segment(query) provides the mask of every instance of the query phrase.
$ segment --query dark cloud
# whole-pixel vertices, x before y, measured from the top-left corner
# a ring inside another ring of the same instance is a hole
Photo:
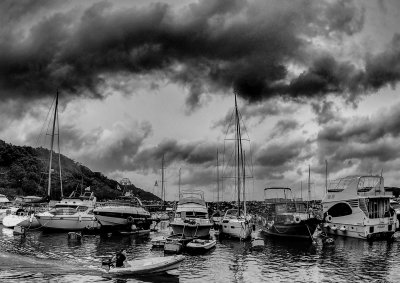
[[[380,166],[385,162],[393,161],[399,158],[397,145],[400,134],[400,105],[396,105],[387,110],[381,110],[375,116],[367,117],[357,117],[349,119],[339,116],[334,120],[323,125],[323,128],[319,131],[317,140],[318,146],[318,155],[320,166],[324,163],[326,158],[329,162],[330,171],[334,172],[357,165],[361,168],[365,169],[361,163],[373,160]]]
[[[255,123],[258,124],[262,123],[267,117],[274,116],[289,114],[293,113],[296,109],[296,105],[292,105],[285,103],[279,99],[273,99],[260,103],[255,103],[255,104],[239,106],[240,108],[240,114],[245,124],[250,124],[252,119],[255,119]],[[226,129],[229,124],[232,120],[234,116],[233,111],[229,111],[224,118],[214,122],[212,126],[213,129],[220,127]]]
[[[352,1],[238,1],[218,1],[204,0],[179,8],[159,3],[141,7],[121,7],[120,2],[83,2],[79,8],[70,8],[61,1],[52,1],[51,10],[46,6],[46,14],[40,9],[45,9],[43,2],[31,1],[7,1],[17,20],[3,20],[6,26],[0,36],[9,36],[0,45],[0,90],[4,98],[27,97],[31,99],[54,93],[56,87],[70,94],[102,97],[109,80],[121,74],[135,76],[141,74],[160,76],[187,86],[190,91],[187,102],[190,107],[198,107],[202,93],[234,89],[243,97],[252,103],[280,95],[292,97],[313,96],[334,92],[360,93],[360,90],[376,89],[387,84],[395,84],[398,80],[399,49],[396,37],[387,52],[368,56],[365,70],[359,69],[349,62],[340,62],[327,52],[317,52],[309,39],[318,36],[338,38],[343,34],[349,36],[360,31],[364,22],[364,9],[355,5]],[[305,72],[294,78],[288,64],[300,66]],[[30,15],[31,29],[20,23],[26,14]],[[11,37],[6,30],[13,30]],[[392,64],[386,64],[390,59]]]
[[[294,130],[298,128],[299,127],[299,123],[296,120],[292,119],[284,119],[286,120],[282,120],[278,121],[272,131],[271,136],[272,137],[280,136],[283,135],[287,134],[292,130]]]
[[[95,171],[101,171],[107,174],[116,170],[129,170],[135,166],[135,157],[142,147],[145,140],[152,132],[152,127],[147,121],[140,123],[126,124],[118,123],[114,124],[110,129],[97,128],[89,132],[85,132],[76,128],[71,125],[64,125],[60,131],[60,141],[61,153],[68,152],[68,156],[76,161],[81,162]],[[42,144],[49,146],[49,137],[45,135],[47,142]],[[32,140],[33,137],[28,136],[26,140]]]
[[[303,141],[296,140],[298,141],[291,141],[284,144],[280,143],[276,143],[272,144],[265,148],[260,150],[257,154],[256,163],[257,165],[266,166],[280,166],[286,163],[292,162],[298,159],[302,153],[306,145],[307,144]]]
[[[169,164],[184,162],[190,166],[192,165],[214,166],[216,161],[217,144],[211,143],[205,141],[181,142],[171,139],[162,141],[161,143],[154,147],[144,148],[135,156],[133,165],[131,169],[147,170],[161,167],[162,156],[164,156],[166,166]]]
[[[332,122],[337,116],[338,111],[339,113],[339,109],[335,106],[334,102],[330,101],[322,100],[324,101],[310,103],[313,111],[314,111],[317,116],[317,120],[318,124],[325,124],[329,122]]]

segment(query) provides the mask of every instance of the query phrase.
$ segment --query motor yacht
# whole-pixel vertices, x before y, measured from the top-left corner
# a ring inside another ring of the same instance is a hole
[[[374,239],[389,238],[394,234],[399,225],[395,211],[390,205],[391,194],[385,192],[384,187],[384,180],[382,176],[366,175],[368,176],[350,176],[340,179],[336,184],[332,185],[328,188],[328,192],[322,201],[325,222],[322,230],[328,234],[372,240]]]
[[[209,237],[210,233],[210,230],[213,225],[209,219],[208,211],[206,203],[204,199],[204,192],[196,190],[197,191],[185,191],[181,192],[179,200],[175,212],[174,217],[170,224],[173,230],[173,234],[182,234],[186,237]]]
[[[84,192],[80,195],[74,190],[68,198],[64,198],[51,209],[45,212],[36,214],[36,217],[41,226],[45,229],[52,230],[77,231],[86,230],[91,230],[100,228],[100,225],[94,215],[93,212],[96,202],[96,198],[90,188],[86,188]]]
[[[150,228],[152,221],[150,213],[145,209],[142,203],[139,198],[133,196],[132,192],[128,191],[125,195],[115,200],[103,203],[99,203],[93,211],[96,218],[100,223],[104,229],[114,228],[121,227],[134,227],[134,229],[142,229],[146,230]]]
[[[294,198],[290,188],[276,187],[264,189],[265,209],[262,214],[262,232],[268,236],[303,239],[313,239],[313,235],[320,221],[314,214],[309,202]]]

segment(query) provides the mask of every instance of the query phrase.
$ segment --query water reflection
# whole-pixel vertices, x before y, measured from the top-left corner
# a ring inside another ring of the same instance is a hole
[[[100,268],[103,257],[112,256],[118,249],[127,248],[128,260],[163,255],[163,250],[151,249],[150,238],[170,234],[170,229],[166,228],[147,237],[139,237],[132,235],[84,235],[80,241],[69,241],[66,233],[44,233],[40,231],[27,232],[26,237],[14,236],[11,229],[0,229],[0,282],[45,282],[51,281],[74,282],[78,281],[91,282],[255,282],[296,282],[364,282],[369,281],[400,282],[397,255],[400,251],[400,238],[393,242],[375,242],[371,243],[361,240],[349,238],[336,238],[333,246],[324,246],[320,238],[315,244],[305,241],[297,242],[292,240],[288,241],[265,237],[263,249],[252,251],[250,241],[245,242],[226,239],[219,240],[215,249],[203,254],[186,254],[178,273],[174,275],[167,274],[137,277],[108,278]]]

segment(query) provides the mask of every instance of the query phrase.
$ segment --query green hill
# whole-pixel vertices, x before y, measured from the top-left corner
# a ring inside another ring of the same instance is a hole
[[[34,148],[27,146],[15,146],[0,140],[0,193],[13,197],[17,195],[32,195],[43,196],[47,194],[48,180],[48,168],[49,150],[44,148]],[[68,196],[72,191],[77,190],[79,191],[90,186],[99,200],[112,199],[122,194],[117,188],[118,182],[108,178],[99,172],[95,172],[63,155],[60,155],[62,171],[62,176],[63,192],[64,196]],[[58,163],[59,154],[53,154],[52,165],[53,170],[51,184],[51,199],[61,199],[59,168]],[[160,200],[160,198],[133,185],[125,186],[120,185],[121,188],[132,190],[134,194],[144,201]]]

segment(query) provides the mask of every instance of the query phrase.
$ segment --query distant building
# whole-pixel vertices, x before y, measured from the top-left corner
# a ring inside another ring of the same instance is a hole
[[[129,178],[123,178],[120,182],[120,184],[124,186],[131,185],[131,180],[130,182]]]

